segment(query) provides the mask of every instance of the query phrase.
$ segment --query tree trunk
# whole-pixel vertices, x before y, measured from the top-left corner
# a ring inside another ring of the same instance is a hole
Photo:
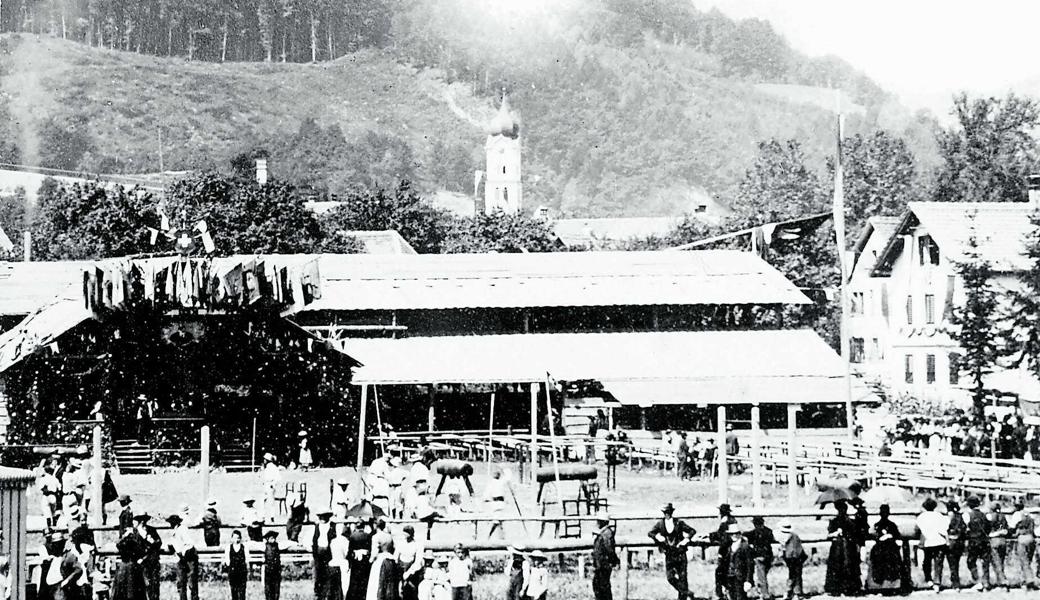
[[[195,29],[189,27],[188,34],[188,60],[191,61],[194,59],[195,43]]]
[[[287,33],[283,30],[282,37],[281,63],[285,63],[287,59],[286,49],[287,39]]]
[[[225,15],[222,28],[221,56],[221,62],[226,62],[229,27],[228,18],[229,16]]]
[[[318,28],[319,22],[316,13],[312,10],[310,23],[311,25],[311,47],[312,63],[316,63],[317,61]]]
[[[333,60],[336,58],[334,50],[334,37],[333,28],[330,21],[327,29],[328,33],[328,60]]]
[[[61,22],[62,38],[63,40],[67,39],[67,21],[66,12],[64,4],[62,8],[61,18]]]
[[[172,50],[173,28],[172,23],[168,28],[167,52],[167,56],[172,56]]]

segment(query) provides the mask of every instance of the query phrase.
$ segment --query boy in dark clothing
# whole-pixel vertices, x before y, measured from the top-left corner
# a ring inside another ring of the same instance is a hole
[[[217,513],[216,502],[210,499],[206,510],[201,519],[200,524],[203,531],[204,542],[207,547],[220,547],[220,528],[222,523]]]
[[[973,496],[967,499],[969,510],[966,526],[966,535],[967,565],[975,584],[975,590],[989,589],[989,574],[992,558],[989,538],[990,528],[990,523],[979,509],[981,502],[979,498]],[[982,562],[981,577],[977,566],[980,561]]]
[[[768,573],[773,561],[773,554],[772,545],[777,542],[771,529],[765,526],[763,517],[755,515],[752,519],[753,528],[745,537],[750,548],[754,563],[754,575],[758,590],[760,600],[767,600],[771,599],[768,582]]]
[[[788,579],[786,600],[792,600],[796,597],[804,596],[802,577],[804,563],[808,558],[799,536],[792,531],[792,525],[788,520],[780,524],[780,534],[781,556],[788,570]]]
[[[961,586],[959,571],[960,561],[965,549],[967,529],[959,504],[951,500],[947,505],[947,509],[950,519],[947,534],[946,560],[949,567],[951,586],[954,590]]]
[[[265,596],[265,600],[279,600],[280,595],[281,569],[280,548],[277,541],[278,532],[274,531],[267,531],[265,535],[264,559],[262,575],[262,580]]]

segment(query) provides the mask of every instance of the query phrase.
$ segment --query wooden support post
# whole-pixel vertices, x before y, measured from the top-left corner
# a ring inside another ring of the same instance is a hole
[[[717,406],[717,450],[716,455],[718,458],[717,462],[718,472],[717,482],[718,486],[718,504],[728,503],[728,463],[726,441],[726,407],[723,403]]]
[[[360,403],[357,448],[356,471],[360,478],[361,472],[364,460],[364,451],[365,441],[368,393],[368,385],[362,383],[361,390],[361,398]]]
[[[211,465],[210,448],[210,429],[208,425],[202,425],[200,432],[200,469],[202,481],[201,486],[202,500],[202,504],[205,505],[209,498]]]
[[[629,571],[631,559],[631,551],[627,548],[622,548],[621,553],[621,600],[629,600]]]
[[[92,469],[91,487],[90,494],[92,511],[89,516],[91,526],[98,527],[102,525],[103,519],[104,504],[102,500],[102,486],[104,478],[102,455],[102,427],[98,425],[93,426]]]
[[[752,498],[753,506],[757,508],[762,508],[762,496],[761,481],[762,477],[761,468],[761,448],[760,407],[758,403],[753,403],[751,407],[751,441],[750,448],[751,452],[752,484]]]
[[[427,418],[427,428],[430,432],[434,431],[435,425],[435,406],[436,386],[432,383],[428,389],[428,405],[427,409],[428,413]]]
[[[791,403],[787,406],[788,448],[788,501],[789,507],[793,509],[797,507],[798,503],[798,493],[797,458],[799,453],[799,449],[797,433],[797,414],[799,410],[799,405]]]
[[[531,438],[530,447],[530,458],[531,478],[533,484],[535,480],[534,474],[537,467],[538,453],[537,435],[538,425],[537,412],[538,414],[537,403],[539,382],[530,382],[530,434]]]
[[[586,558],[584,554],[578,554],[577,561],[577,574],[578,578],[583,579],[585,578],[585,568]]]

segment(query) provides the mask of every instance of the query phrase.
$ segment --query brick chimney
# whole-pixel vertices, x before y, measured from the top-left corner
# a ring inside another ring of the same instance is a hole
[[[1040,174],[1032,174],[1027,177],[1028,203],[1035,209],[1040,209]]]
[[[256,179],[258,184],[265,185],[268,181],[268,164],[266,158],[257,158],[255,163],[256,165]]]

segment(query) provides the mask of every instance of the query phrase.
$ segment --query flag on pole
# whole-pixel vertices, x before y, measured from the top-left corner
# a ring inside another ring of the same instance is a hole
[[[839,108],[837,119],[837,132],[834,180],[833,203],[833,215],[838,254],[839,267],[842,279],[842,285],[847,279],[845,256],[846,245],[845,238],[845,224],[843,182],[842,148],[843,132],[843,116]]]

